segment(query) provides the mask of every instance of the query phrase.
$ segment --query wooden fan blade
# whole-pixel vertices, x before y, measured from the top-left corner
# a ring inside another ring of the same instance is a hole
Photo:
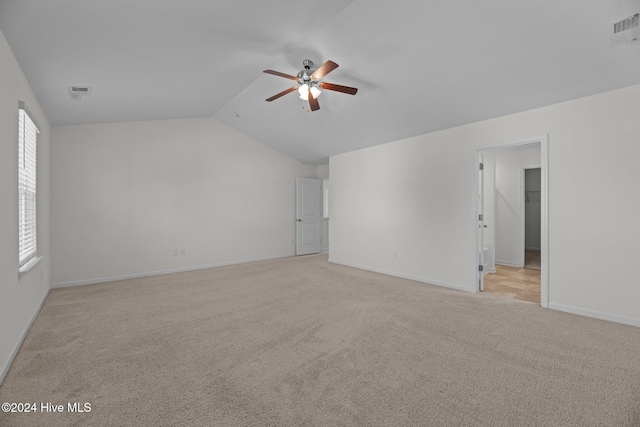
[[[326,62],[311,75],[311,78],[316,81],[321,79],[326,75],[335,69],[339,66],[338,64],[332,61],[329,60]]]
[[[324,82],[319,85],[321,89],[323,89],[335,91],[352,95],[354,95],[357,93],[358,89],[356,88],[345,86],[329,83]]]
[[[297,90],[299,88],[296,86],[287,89],[271,97],[266,99],[267,102],[270,102],[283,96],[287,94]]]
[[[320,109],[319,104],[317,98],[314,98],[311,92],[312,91],[309,91],[308,96],[308,100],[310,107],[311,111],[315,111]]]
[[[293,80],[298,81],[298,78],[295,76],[290,75],[276,71],[268,69],[269,70],[263,70],[264,73],[270,74],[286,78]]]

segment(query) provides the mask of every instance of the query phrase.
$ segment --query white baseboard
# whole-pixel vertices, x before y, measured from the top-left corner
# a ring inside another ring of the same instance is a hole
[[[113,276],[98,278],[76,281],[57,283],[51,285],[51,289],[86,285],[109,282],[144,277],[166,274],[204,269],[253,262],[269,260],[295,256],[295,253],[290,253],[271,256],[261,257],[242,259],[222,262],[170,269],[130,274],[126,275]]]
[[[548,308],[559,311],[600,319],[632,326],[640,327],[640,319],[633,318],[596,311],[558,304],[549,303]]]
[[[523,267],[522,265],[516,262],[515,262],[497,260],[496,259],[495,264],[500,265],[516,267]]]
[[[457,290],[468,292],[474,292],[474,289],[464,286],[447,282],[420,277],[400,273],[363,265],[340,261],[335,259],[329,258],[329,262],[346,266],[374,272],[396,277],[412,280]]]
[[[39,305],[36,309],[31,318],[29,322],[26,326],[20,338],[16,344],[9,358],[6,362],[0,373],[0,383],[1,385],[10,368],[23,342],[33,323],[37,317],[50,291],[50,287],[44,295]]]

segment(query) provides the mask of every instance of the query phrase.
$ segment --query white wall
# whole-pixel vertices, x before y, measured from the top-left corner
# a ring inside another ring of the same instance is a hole
[[[541,169],[538,168],[534,169],[527,169],[525,172],[525,249],[539,251],[541,248],[541,184]]]
[[[48,291],[50,280],[50,261],[49,186],[49,124],[9,47],[2,33],[0,33],[0,213],[0,383],[28,327]],[[24,101],[38,123],[40,132],[37,139],[37,233],[38,255],[43,257],[37,265],[18,280],[18,104],[20,100]]]
[[[592,315],[640,325],[640,288],[636,269],[640,228],[637,213],[640,209],[640,193],[635,186],[640,180],[640,143],[640,85],[626,88],[547,107],[498,118],[335,156],[330,159],[332,189],[330,197],[331,215],[331,261],[417,278],[425,281],[454,286],[470,291],[474,290],[476,221],[474,217],[474,201],[475,151],[478,147],[545,134],[549,134],[549,236],[550,252],[549,273],[550,307]],[[598,268],[587,268],[592,259]],[[393,259],[393,251],[397,251],[399,258]]]
[[[214,119],[193,119],[120,123],[54,127],[52,131],[52,223],[53,285],[94,282],[100,279],[200,266],[290,255],[294,255],[295,219],[295,177],[300,176],[315,177],[316,166],[299,163]],[[172,255],[175,248],[186,250],[185,255]]]
[[[497,152],[495,154],[495,257],[496,263],[522,267],[524,263],[524,239],[523,228],[524,214],[522,210],[523,198],[523,167],[541,165],[541,150],[538,143],[538,148],[526,148]]]
[[[330,170],[328,162],[327,164],[322,165],[318,165],[316,168],[316,174],[317,178],[323,179],[327,179],[331,176],[329,174]]]

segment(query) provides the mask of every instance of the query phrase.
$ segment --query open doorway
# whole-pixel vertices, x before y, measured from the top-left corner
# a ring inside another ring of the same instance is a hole
[[[547,137],[540,137],[476,149],[476,158],[479,164],[475,190],[477,194],[477,212],[475,218],[478,267],[477,276],[478,290],[520,300],[536,303],[548,307],[548,280],[547,181]]]
[[[524,214],[524,234],[525,238],[524,255],[524,268],[528,269],[541,270],[541,255],[540,251],[541,239],[541,168],[537,167],[524,167],[523,172],[524,198],[523,196],[524,207],[522,211]]]

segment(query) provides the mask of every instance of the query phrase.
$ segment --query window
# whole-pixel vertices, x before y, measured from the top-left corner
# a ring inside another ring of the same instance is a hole
[[[22,269],[30,261],[36,258],[37,251],[36,214],[36,142],[38,129],[23,102],[20,102],[19,111],[18,151],[19,155],[18,161],[19,223],[19,265]]]

